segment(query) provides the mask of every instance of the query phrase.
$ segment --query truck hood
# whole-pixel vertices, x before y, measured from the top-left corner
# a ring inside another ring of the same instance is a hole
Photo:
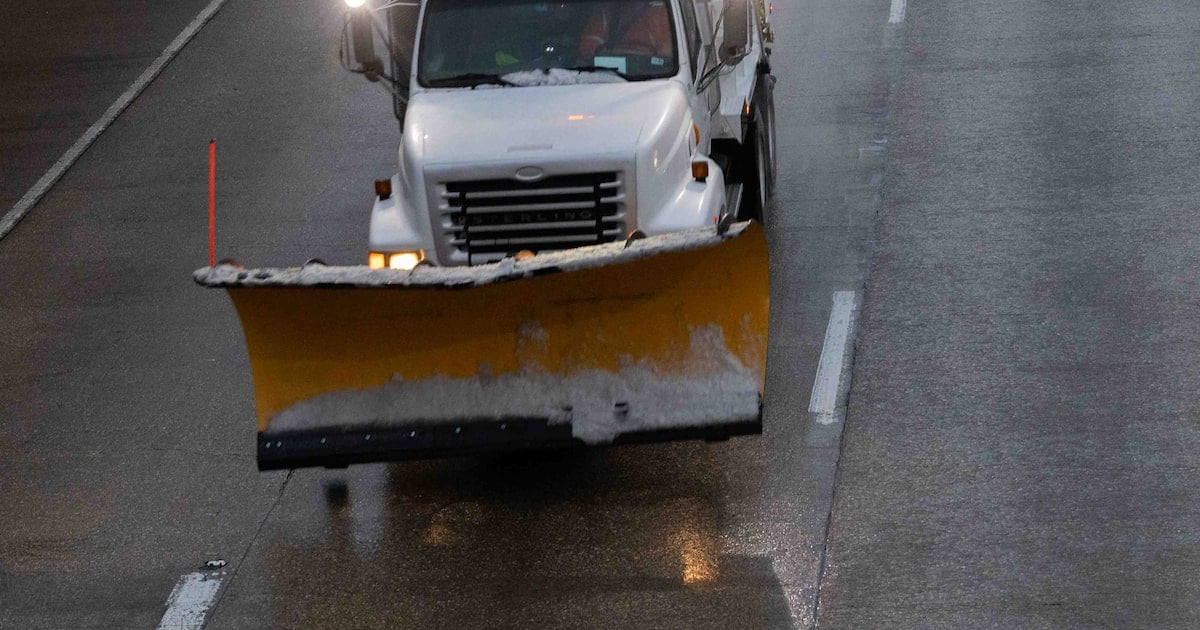
[[[672,120],[679,121],[688,106],[684,87],[675,81],[638,82],[525,87],[422,92],[414,95],[408,107],[405,129],[406,142],[425,164],[502,162],[543,159],[547,157],[592,156],[610,153],[627,153],[632,157],[642,135],[657,135],[657,129]]]

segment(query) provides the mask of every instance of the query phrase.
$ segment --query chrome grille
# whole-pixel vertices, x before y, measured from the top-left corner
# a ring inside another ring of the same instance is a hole
[[[467,254],[468,264],[491,261],[523,250],[546,251],[614,241],[624,236],[624,190],[619,172],[550,176],[535,182],[502,179],[450,182],[440,186],[443,233],[455,250]]]

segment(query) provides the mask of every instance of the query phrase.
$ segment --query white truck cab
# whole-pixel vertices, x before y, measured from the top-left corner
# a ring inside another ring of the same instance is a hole
[[[344,52],[369,79],[386,78],[394,94],[402,131],[397,174],[377,184],[369,238],[371,267],[408,268],[416,264],[469,265],[493,262],[522,251],[558,250],[625,239],[634,232],[652,235],[711,225],[727,214],[760,220],[774,184],[775,156],[773,84],[765,42],[770,36],[761,1],[735,0],[425,0],[419,3],[352,8],[348,14]],[[391,77],[375,55],[371,32],[386,33]]]

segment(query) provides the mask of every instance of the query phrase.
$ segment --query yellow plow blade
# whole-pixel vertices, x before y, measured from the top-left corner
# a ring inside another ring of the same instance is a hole
[[[591,444],[696,437],[715,439],[761,431],[760,401],[764,382],[769,294],[766,241],[759,226],[736,224],[725,235],[709,229],[552,253],[469,268],[419,267],[412,272],[312,265],[301,268],[247,270],[227,265],[201,269],[194,274],[198,284],[227,289],[242,322],[256,393],[260,468],[327,465],[576,443]]]

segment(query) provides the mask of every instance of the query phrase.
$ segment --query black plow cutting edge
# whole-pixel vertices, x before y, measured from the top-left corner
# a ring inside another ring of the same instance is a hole
[[[551,424],[544,418],[505,420],[483,420],[394,427],[345,430],[312,430],[258,434],[257,463],[260,471],[315,467],[339,468],[354,464],[477,455],[553,449],[587,447],[583,441],[573,437],[571,425],[564,423]],[[729,423],[628,432],[617,435],[611,445],[690,440],[718,441],[738,436],[762,434],[761,407],[757,419]]]

